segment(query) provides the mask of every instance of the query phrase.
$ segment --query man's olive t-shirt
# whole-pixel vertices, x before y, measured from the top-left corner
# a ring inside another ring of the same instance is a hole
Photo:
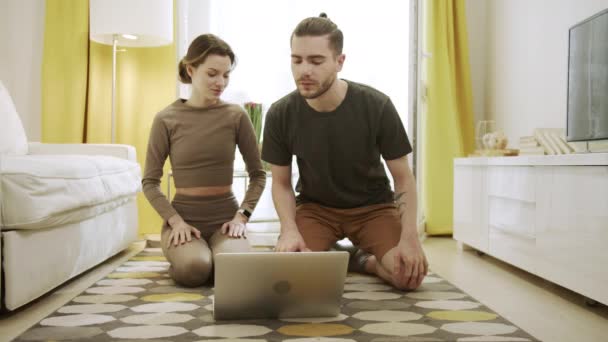
[[[352,208],[376,204],[393,202],[393,193],[380,157],[389,160],[400,158],[412,151],[405,129],[393,104],[388,96],[371,87],[350,81],[346,81],[348,85],[347,93],[343,101],[333,112],[318,112],[308,105],[306,101],[296,90],[273,104],[267,112],[262,147],[262,159],[272,164],[284,166],[291,165],[293,155],[296,155],[300,178],[296,187],[298,204],[312,202],[335,208]]]

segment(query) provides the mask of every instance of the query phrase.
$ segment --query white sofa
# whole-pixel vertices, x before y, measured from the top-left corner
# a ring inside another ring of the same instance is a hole
[[[28,143],[20,120],[8,92],[0,81],[0,265],[0,301],[2,309],[13,310],[41,296],[71,278],[89,269],[126,248],[137,239],[137,208],[135,198],[141,187],[141,174],[134,147],[125,145],[58,144]]]

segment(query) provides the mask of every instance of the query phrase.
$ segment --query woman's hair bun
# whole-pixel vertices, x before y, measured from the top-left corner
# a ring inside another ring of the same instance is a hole
[[[325,12],[321,12],[319,15],[319,17],[324,18],[328,18],[327,14]]]

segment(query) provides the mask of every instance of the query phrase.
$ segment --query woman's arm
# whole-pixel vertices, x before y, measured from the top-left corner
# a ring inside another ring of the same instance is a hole
[[[241,116],[237,132],[237,144],[245,162],[247,171],[249,176],[249,183],[242,203],[240,207],[252,213],[256,206],[261,196],[266,184],[266,173],[263,168],[259,150],[253,126],[247,114],[244,111]]]
[[[169,135],[167,127],[161,118],[157,115],[154,119],[150,133],[147,150],[144,173],[142,180],[142,186],[144,194],[147,199],[152,206],[165,221],[177,222],[181,219],[163,192],[160,187],[164,164],[169,154]]]

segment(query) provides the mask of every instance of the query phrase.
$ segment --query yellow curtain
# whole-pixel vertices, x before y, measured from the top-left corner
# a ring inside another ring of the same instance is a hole
[[[117,53],[116,101],[116,143],[135,146],[137,153],[137,159],[143,170],[150,128],[155,114],[175,100],[177,75],[175,45],[150,48],[127,48],[126,51]],[[91,52],[89,73],[90,83],[88,108],[87,143],[109,143],[111,135],[110,117],[111,113],[111,93],[112,47],[91,42],[90,48]],[[138,196],[139,222],[139,234],[159,234],[162,222],[161,218],[149,204],[141,192]],[[167,188],[163,179],[162,189]]]
[[[426,80],[427,85],[426,110],[422,116],[422,201],[426,224],[426,230],[429,235],[452,234],[453,212],[453,158],[469,155],[474,149],[474,128],[467,32],[464,0],[426,0],[424,4],[425,22],[424,31]]]
[[[63,97],[43,102],[43,123],[48,122],[43,128],[43,142],[81,142],[92,143],[110,143],[111,131],[110,119],[111,111],[112,47],[88,41],[88,1],[47,0],[45,31],[45,44],[43,68],[43,98],[52,98],[60,90]],[[150,127],[155,114],[176,99],[176,44],[151,48],[121,48],[122,52],[117,53],[116,105],[116,143],[136,146],[137,159],[143,170]],[[159,234],[162,221],[141,193],[137,197],[139,214],[139,234]],[[74,64],[80,64],[55,56],[65,43],[73,47],[71,53],[79,56],[77,61],[89,67],[74,68]],[[74,33],[78,32],[78,44],[72,42]],[[164,179],[161,187],[166,188]],[[78,5],[78,12],[72,5]],[[67,123],[70,129],[65,129]]]
[[[82,143],[83,139],[87,93],[88,47],[88,1],[74,0],[70,1],[62,0],[47,0],[46,5],[44,39],[42,70],[42,98],[41,111],[42,141],[50,143]]]

